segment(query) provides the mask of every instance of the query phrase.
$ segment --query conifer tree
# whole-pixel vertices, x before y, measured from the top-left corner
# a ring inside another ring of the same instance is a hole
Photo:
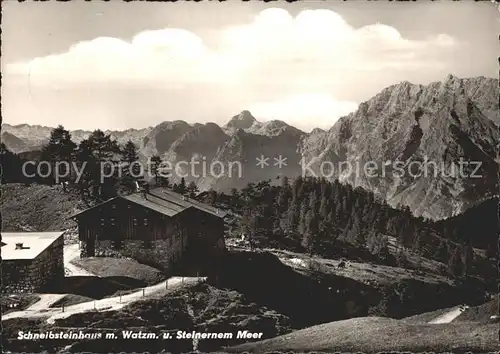
[[[459,247],[457,245],[454,250],[449,260],[448,265],[448,270],[451,275],[456,276],[460,276],[463,274],[463,270],[462,253]]]

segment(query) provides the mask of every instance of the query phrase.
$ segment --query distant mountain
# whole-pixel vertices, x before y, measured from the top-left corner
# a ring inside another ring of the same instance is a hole
[[[17,153],[25,151],[28,149],[28,144],[27,146],[26,142],[14,135],[8,132],[3,132],[1,135],[1,142],[7,146],[9,150],[15,153]]]
[[[313,174],[331,179],[338,178],[345,182],[374,192],[394,206],[408,205],[416,215],[439,219],[458,214],[482,200],[497,194],[498,186],[500,132],[500,115],[498,107],[498,80],[482,77],[461,79],[450,75],[445,80],[424,86],[404,82],[388,87],[369,100],[360,104],[358,110],[340,119],[327,131],[317,128],[307,133],[278,120],[259,122],[247,109],[231,118],[226,125],[220,127],[214,123],[190,124],[184,121],[165,121],[154,127],[136,130],[106,132],[122,143],[130,139],[139,147],[142,160],[156,154],[173,163],[192,160],[197,161],[195,176],[189,176],[187,180],[196,180],[202,190],[212,188],[223,190],[244,186],[249,182],[265,179],[277,180],[284,175],[292,178],[300,174]],[[52,128],[39,126],[2,124],[2,131],[10,134],[5,139],[8,147],[19,152],[39,148],[48,138]],[[470,163],[463,169],[462,176],[450,174],[450,169],[462,162]],[[87,137],[90,132],[80,130],[71,132],[76,143]],[[425,173],[418,175],[415,166],[428,162]],[[360,173],[347,173],[347,167],[362,169]],[[179,170],[190,175],[190,168],[185,165]],[[201,176],[203,163],[207,172]],[[478,163],[478,171],[471,162]],[[471,178],[479,174],[482,178]]]
[[[177,120],[171,122],[165,121],[156,126],[143,137],[142,144],[137,146],[142,147],[142,156],[149,157],[153,155],[163,155],[177,139],[185,133],[194,128],[184,121]]]
[[[196,161],[200,163],[199,168],[195,167],[194,174],[190,168],[179,165],[182,172],[188,175],[187,180],[191,180],[198,181],[197,175],[201,176],[202,170],[201,162],[211,162],[216,156],[219,150],[230,137],[215,123],[207,123],[203,125],[201,124],[196,125],[173,142],[168,150],[164,155],[165,159],[172,162],[187,161]]]
[[[4,142],[10,150],[17,153],[21,152],[34,151],[39,150],[48,142],[51,131],[55,128],[45,126],[24,124],[14,125],[3,123],[1,127],[2,129],[2,139],[4,139],[3,135],[6,133],[19,139],[24,143],[22,148],[16,148],[16,144],[12,141],[7,139]],[[142,146],[142,138],[147,135],[153,128],[145,128],[143,129],[130,129],[122,131],[114,131],[106,130],[105,133],[110,135],[120,143],[124,143],[130,139],[138,146]],[[73,130],[71,132],[73,141],[77,143],[87,138],[91,133],[91,131],[83,130]]]
[[[230,133],[233,133],[240,129],[244,130],[252,128],[252,126],[261,124],[252,115],[249,111],[245,110],[237,115],[233,116],[230,120],[223,128]]]
[[[387,88],[373,98],[361,104],[357,111],[339,120],[328,132],[310,135],[302,141],[301,152],[307,162],[312,164],[312,170],[317,172],[327,162],[337,166],[343,162],[355,167],[374,165],[378,166],[377,177],[371,177],[366,173],[341,173],[337,170],[333,175],[351,184],[373,191],[384,198],[392,205],[408,205],[416,215],[439,219],[460,213],[477,202],[498,193],[498,147],[500,143],[500,131],[494,122],[498,120],[498,111],[494,112],[490,99],[493,95],[488,90],[495,89],[498,98],[498,79],[496,86],[491,84],[492,78],[460,79],[449,75],[445,81],[423,86],[404,82]],[[412,168],[428,160],[427,168],[420,175]],[[475,163],[465,167],[462,174],[457,166],[461,161]],[[455,176],[449,173],[455,165]],[[474,171],[478,164],[480,170]],[[397,168],[402,167],[402,174]]]
[[[215,174],[208,174],[200,179],[199,184],[202,189],[212,188],[222,190],[244,187],[247,183],[267,179],[275,180],[280,176],[297,176],[300,158],[296,151],[301,138],[306,134],[283,122],[275,121],[264,124],[253,132],[246,131],[239,129],[222,145],[217,154],[210,164],[215,170]],[[262,160],[262,164],[257,164]]]

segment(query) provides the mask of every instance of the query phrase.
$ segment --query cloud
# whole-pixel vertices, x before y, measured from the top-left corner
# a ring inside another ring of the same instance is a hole
[[[329,10],[306,10],[293,17],[283,9],[271,8],[261,12],[251,24],[221,29],[214,48],[207,48],[200,37],[186,30],[169,28],[141,32],[129,41],[114,38],[102,37],[76,44],[64,53],[34,59],[28,62],[7,65],[7,73],[30,74],[33,79],[39,78],[51,83],[60,80],[67,82],[119,80],[138,80],[162,82],[166,80],[207,81],[217,81],[219,74],[257,70],[268,63],[308,62],[312,63],[327,62],[334,66],[355,70],[364,66],[386,68],[392,65],[402,65],[403,61],[412,62],[418,61],[418,51],[447,47],[455,45],[454,39],[443,33],[423,41],[405,40],[395,28],[382,24],[375,24],[356,29],[347,24],[339,14]],[[273,80],[280,78],[267,78]]]
[[[31,86],[59,88],[76,87],[83,85],[149,85],[161,89],[178,89],[199,85],[234,92],[235,95],[246,96],[247,105],[255,107],[264,116],[272,116],[287,121],[305,116],[333,124],[338,115],[355,106],[354,102],[336,100],[340,93],[353,92],[366,83],[365,75],[389,77],[388,71],[418,71],[444,67],[441,54],[457,45],[457,41],[446,34],[440,34],[421,40],[406,39],[396,28],[378,23],[359,28],[352,27],[338,14],[329,10],[304,10],[294,17],[284,9],[270,8],[259,13],[250,24],[219,29],[209,46],[196,34],[184,29],[170,28],[140,32],[130,40],[102,37],[75,44],[65,52],[18,63],[8,64],[5,69],[7,80],[28,80]],[[220,97],[219,107],[232,97]]]

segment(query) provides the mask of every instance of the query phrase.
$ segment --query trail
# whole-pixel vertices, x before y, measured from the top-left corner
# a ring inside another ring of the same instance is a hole
[[[456,308],[455,308],[448,312],[440,316],[439,316],[432,320],[427,323],[431,324],[444,324],[449,323],[451,322],[461,314],[468,306],[460,306]]]
[[[53,304],[62,298],[66,296],[66,294],[39,294],[40,298],[40,300],[30,306],[23,311],[39,311],[44,310],[48,308]],[[2,316],[3,319],[6,316]]]
[[[173,288],[181,287],[186,284],[194,284],[200,281],[205,281],[207,278],[194,278],[172,277],[158,284],[144,288],[132,293],[125,295],[106,298],[99,300],[94,300],[65,307],[63,313],[61,308],[53,308],[38,306],[33,309],[33,306],[22,311],[11,312],[2,317],[2,321],[13,318],[22,318],[43,317],[47,316],[47,323],[53,324],[58,319],[66,318],[74,314],[83,312],[96,310],[101,311],[111,311],[120,309],[133,302],[144,299],[152,295],[159,295],[167,293]]]

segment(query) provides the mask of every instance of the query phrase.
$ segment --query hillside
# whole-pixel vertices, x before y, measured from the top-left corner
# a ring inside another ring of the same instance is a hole
[[[458,322],[470,322],[491,323],[496,322],[491,319],[492,316],[500,316],[499,294],[495,294],[493,299],[481,305],[476,306],[472,306],[466,309],[455,321]],[[498,322],[498,319],[495,321]]]
[[[425,324],[410,324],[403,321],[384,318],[371,317],[352,319],[324,324],[315,326],[278,337],[258,342],[252,342],[223,350],[230,353],[243,352],[257,353],[283,351],[302,352],[355,352],[372,353],[385,352],[389,347],[391,351],[425,352],[482,353],[498,351],[500,347],[498,343],[498,326],[494,324],[484,325],[472,325],[468,323],[453,323],[441,325]]]
[[[53,186],[34,184],[25,185],[21,184],[7,184],[2,186],[2,191],[0,199],[2,214],[2,231],[55,231],[64,230],[77,226],[74,222],[68,219],[70,216],[86,208],[90,205],[83,201],[78,192],[70,188],[66,193],[60,185]]]
[[[327,132],[313,138],[306,138],[302,144],[302,155],[312,162],[316,173],[324,161],[349,162],[351,166],[363,166],[371,161],[376,163],[375,177],[362,173],[334,173],[349,183],[375,192],[394,206],[407,204],[416,215],[437,219],[455,215],[475,204],[479,200],[496,194],[498,189],[498,174],[497,147],[500,141],[500,132],[494,122],[498,122],[498,116],[491,113],[489,101],[484,102],[477,90],[485,90],[487,86],[479,85],[474,95],[468,95],[471,83],[478,83],[488,79],[469,80],[448,76],[445,81],[423,86],[404,82],[389,87],[368,101],[361,103],[358,110],[341,119]],[[478,161],[481,165],[478,173],[483,177],[474,179],[472,165],[465,167],[463,173],[450,170],[461,161]],[[423,166],[420,170],[412,167],[411,163]],[[385,161],[391,162],[382,169]],[[489,97],[491,92],[484,92]]]
[[[498,238],[498,230],[500,227],[499,220],[499,211],[500,201],[498,196],[486,200],[477,204],[459,215],[439,221],[434,224],[435,228],[444,234],[448,238],[458,241],[470,241],[474,247],[490,250],[492,255],[496,255],[497,242]],[[477,225],[481,225],[481,232],[477,232]]]
[[[1,142],[6,145],[9,149],[11,151],[15,153],[18,153],[23,152],[28,150],[28,144],[24,141],[16,136],[8,132],[3,132],[1,135]]]
[[[67,318],[57,320],[53,326],[40,321],[27,319],[11,319],[2,322],[3,328],[8,329],[3,336],[3,344],[6,349],[18,352],[39,352],[44,349],[52,353],[58,352],[68,345],[71,345],[71,352],[142,352],[147,351],[157,353],[164,349],[175,352],[182,348],[181,352],[190,352],[195,346],[204,353],[222,345],[243,343],[243,340],[224,341],[210,340],[195,342],[191,339],[167,341],[159,340],[125,340],[111,341],[107,340],[83,341],[74,340],[64,341],[16,341],[17,331],[29,328],[33,331],[39,329],[96,331],[96,329],[119,330],[123,329],[162,332],[175,332],[178,328],[188,332],[193,330],[204,332],[225,332],[241,330],[247,330],[264,332],[267,338],[290,332],[289,321],[287,317],[249,300],[243,295],[235,291],[215,288],[209,285],[202,284],[173,290],[166,295],[135,302],[117,311],[100,312],[94,311],[72,315]]]

